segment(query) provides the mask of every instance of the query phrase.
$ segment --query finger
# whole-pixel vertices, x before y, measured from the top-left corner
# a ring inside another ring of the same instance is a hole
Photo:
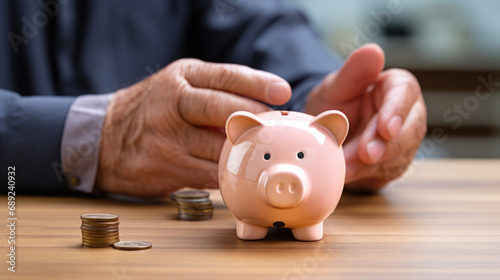
[[[343,146],[345,160],[346,164],[346,175],[345,182],[347,183],[356,180],[362,176],[363,168],[366,164],[362,162],[359,158],[358,153],[358,148],[360,135],[351,140]]]
[[[202,159],[208,160],[214,162],[218,162],[221,150],[223,145],[226,138],[225,134],[210,128],[204,127],[200,127],[188,126],[189,132],[184,135],[188,135],[184,141],[189,154],[195,157]]]
[[[364,163],[369,165],[374,164],[384,155],[386,146],[386,142],[377,135],[377,120],[378,114],[374,114],[366,126],[360,137],[357,151],[359,159]]]
[[[421,91],[418,83],[416,79],[412,74],[405,70],[399,69],[392,69],[384,72],[381,76],[376,87],[373,91],[376,106],[379,112],[377,122],[379,134],[386,140],[390,140],[398,136],[401,128],[405,121],[407,116],[414,104],[421,96]]]
[[[359,144],[358,155],[361,161],[367,164],[373,164],[386,161],[392,158],[394,158],[408,150],[416,150],[425,135],[426,129],[425,105],[421,102],[416,102],[410,111],[402,128],[398,136],[389,141],[382,139],[377,133],[377,123],[378,115],[375,115],[369,123],[360,138]]]
[[[271,110],[270,108],[263,104],[254,100],[220,91],[208,89],[194,88],[188,85],[184,89],[181,95],[178,106],[181,117],[186,121],[192,124],[197,125],[224,127],[227,118],[233,113],[237,111],[247,111],[255,114]]]
[[[325,82],[334,93],[326,91],[322,91],[324,95],[323,98],[328,102],[334,103],[339,102],[345,102],[358,97],[359,95],[364,93],[367,87],[374,82],[384,67],[384,60],[385,60],[383,51],[377,44],[367,44],[353,52],[346,61],[340,70],[331,74],[325,78]]]
[[[287,103],[291,96],[291,87],[285,80],[274,74],[260,70],[256,70],[246,66],[233,64],[210,63],[197,60],[190,60],[191,64],[185,72],[185,78],[193,87],[214,89],[228,92],[255,99],[273,105],[281,105]]]

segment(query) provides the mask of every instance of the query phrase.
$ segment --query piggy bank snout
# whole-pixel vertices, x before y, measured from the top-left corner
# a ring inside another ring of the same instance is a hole
[[[281,165],[269,170],[268,177],[263,187],[264,188],[263,195],[265,200],[271,205],[278,208],[289,208],[298,205],[304,198],[309,187],[303,170],[293,165]]]

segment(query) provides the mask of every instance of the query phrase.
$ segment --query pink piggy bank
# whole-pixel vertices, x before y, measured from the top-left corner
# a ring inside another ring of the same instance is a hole
[[[315,241],[323,238],[323,221],[335,210],[343,190],[345,175],[345,161],[342,146],[348,131],[348,121],[345,115],[339,111],[331,110],[322,113],[316,117],[304,113],[283,111],[272,111],[255,115],[248,112],[235,112],[228,119],[226,123],[227,140],[223,146],[219,162],[219,186],[224,202],[237,220],[236,231],[238,238],[248,240],[262,239],[266,236],[269,227],[289,227],[296,240]]]

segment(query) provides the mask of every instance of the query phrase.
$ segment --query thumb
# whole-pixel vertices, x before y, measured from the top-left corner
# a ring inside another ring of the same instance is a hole
[[[373,83],[383,69],[385,61],[384,52],[379,46],[373,43],[370,43],[359,48],[350,55],[340,70],[333,73],[325,78],[325,85],[332,90],[322,91],[324,95],[323,98],[327,101],[334,103],[345,102],[356,97],[365,92],[365,89],[372,83]],[[335,91],[335,95],[331,93]]]

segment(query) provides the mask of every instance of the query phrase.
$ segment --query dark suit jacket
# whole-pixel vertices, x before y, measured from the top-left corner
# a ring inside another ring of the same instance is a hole
[[[0,131],[1,182],[6,182],[7,166],[16,166],[17,191],[42,192],[59,192],[67,189],[65,182],[59,180],[54,170],[60,167],[60,143],[66,115],[75,97],[82,94],[113,92],[140,80],[177,59],[185,57],[195,57],[206,61],[236,63],[271,72],[283,77],[293,86],[293,100],[280,108],[301,111],[308,92],[323,79],[326,74],[340,67],[341,62],[328,53],[312,30],[307,20],[300,11],[273,0],[181,0],[177,1],[159,0],[138,1],[132,0],[81,1],[73,0],[17,0],[0,2]]]

